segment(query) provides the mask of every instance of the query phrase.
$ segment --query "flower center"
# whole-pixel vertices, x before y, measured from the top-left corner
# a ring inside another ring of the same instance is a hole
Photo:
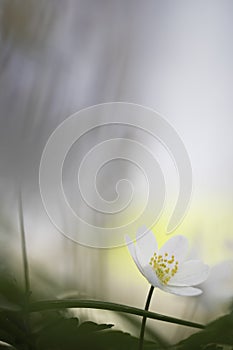
[[[175,261],[175,256],[173,255],[169,256],[167,252],[162,255],[157,255],[157,253],[154,253],[154,254],[150,261],[150,264],[155,272],[160,281],[163,284],[167,285],[167,284],[171,278],[175,275],[178,270],[178,261]]]

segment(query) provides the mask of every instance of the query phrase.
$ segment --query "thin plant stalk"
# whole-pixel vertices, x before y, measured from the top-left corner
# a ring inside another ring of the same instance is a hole
[[[29,336],[30,334],[31,336],[30,317],[29,309],[30,297],[30,292],[31,294],[30,287],[29,267],[27,254],[26,239],[24,224],[23,209],[22,198],[22,194],[20,190],[19,192],[19,220],[21,239],[22,252],[23,266],[24,273],[25,293],[25,297],[23,310],[24,312],[24,320],[25,328]],[[28,341],[28,349],[30,350],[34,349],[33,345],[29,343],[32,341]]]
[[[19,195],[19,218],[20,230],[21,238],[22,250],[23,266],[24,274],[25,290],[26,300],[27,304],[29,302],[30,292],[30,287],[29,268],[27,254],[26,239],[24,225],[23,209],[22,200],[22,195],[20,190]]]
[[[96,300],[78,299],[73,299],[59,300],[46,300],[34,302],[31,302],[29,306],[29,312],[40,312],[50,310],[55,310],[81,308],[95,309],[104,310],[115,311],[135,315],[141,316],[145,316],[148,318],[171,323],[200,329],[204,329],[205,327],[204,325],[189,321],[167,316],[137,308],[126,305],[109,302],[105,302]]]
[[[144,336],[146,323],[147,317],[145,316],[143,316],[141,327],[139,342],[139,350],[142,350],[143,348]],[[145,306],[145,311],[148,311],[149,309],[150,304],[152,296],[154,291],[154,287],[152,286],[151,286],[148,294]]]

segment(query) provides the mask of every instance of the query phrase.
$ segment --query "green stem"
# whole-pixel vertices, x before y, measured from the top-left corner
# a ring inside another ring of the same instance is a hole
[[[139,350],[141,350],[143,349],[143,345],[145,329],[147,317],[148,316],[144,315],[142,321],[140,334],[139,345]],[[155,287],[151,286],[148,294],[145,306],[145,311],[148,311],[150,304],[151,299],[153,294],[154,288]]]
[[[21,237],[22,252],[23,264],[24,275],[25,289],[25,297],[23,310],[24,314],[24,318],[25,328],[29,336],[31,335],[30,318],[29,310],[30,294],[30,286],[29,271],[28,260],[27,255],[26,240],[24,225],[23,209],[22,200],[22,194],[20,190],[19,193],[19,221]],[[33,349],[33,345],[29,344],[27,349]]]
[[[29,271],[27,255],[26,241],[24,225],[23,211],[22,202],[22,195],[20,190],[19,197],[19,217],[20,229],[22,246],[22,250],[23,264],[24,272],[25,288],[26,300],[27,304],[29,302],[30,290],[30,286]]]
[[[149,318],[171,323],[200,329],[204,329],[205,327],[204,325],[184,320],[167,316],[137,308],[115,303],[107,302],[92,300],[69,299],[67,300],[47,300],[35,302],[29,304],[29,312],[38,312],[50,310],[66,309],[71,308],[85,308],[106,310],[119,312],[141,316],[145,316]]]

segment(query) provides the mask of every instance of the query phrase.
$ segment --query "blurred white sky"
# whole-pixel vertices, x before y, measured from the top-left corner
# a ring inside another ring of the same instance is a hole
[[[68,0],[65,7],[55,3],[57,17],[50,33],[47,45],[42,52],[24,49],[12,46],[12,54],[1,79],[2,132],[8,140],[16,136],[20,125],[29,118],[34,129],[43,120],[45,129],[40,137],[42,146],[53,129],[72,112],[76,111],[83,107],[102,102],[117,101],[125,101],[137,103],[153,108],[165,116],[177,130],[186,145],[192,162],[196,189],[202,193],[216,192],[232,195],[232,122],[231,118],[233,103],[232,95],[233,65],[232,35],[233,29],[231,14],[233,5],[231,1],[192,1],[182,0],[165,1],[129,2],[100,1],[94,5],[91,1],[76,1]],[[25,107],[31,98],[35,99],[34,109],[30,112],[31,116],[25,116]],[[39,157],[41,149],[37,147],[37,152]],[[2,148],[7,154],[11,150]],[[37,32],[41,31],[39,26]]]

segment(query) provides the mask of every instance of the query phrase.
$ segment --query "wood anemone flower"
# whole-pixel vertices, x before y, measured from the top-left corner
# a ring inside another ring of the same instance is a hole
[[[185,260],[188,248],[188,242],[187,238],[181,235],[177,235],[170,238],[159,250],[154,234],[149,230],[143,227],[136,233],[136,244],[131,240],[129,236],[125,237],[129,251],[133,259],[139,270],[152,286],[160,289],[166,292],[182,296],[194,296],[202,293],[201,289],[192,287],[200,284],[206,280],[209,274],[209,267],[200,260]]]

